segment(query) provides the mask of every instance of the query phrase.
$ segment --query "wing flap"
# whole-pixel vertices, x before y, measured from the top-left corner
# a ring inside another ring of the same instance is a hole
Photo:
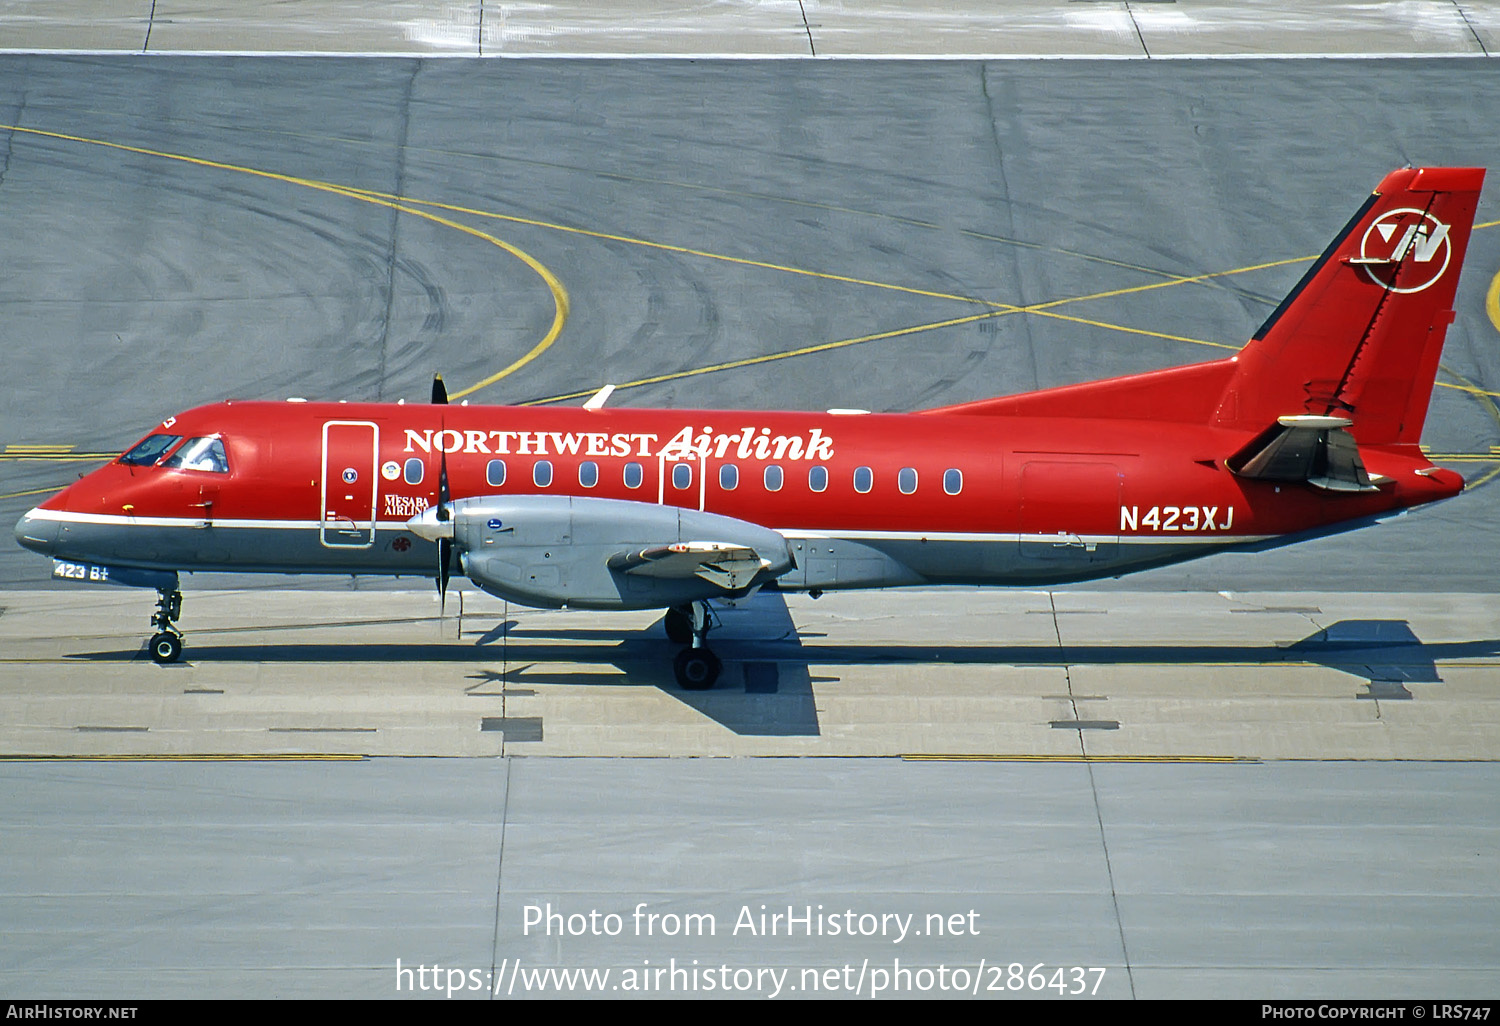
[[[752,547],[731,543],[700,541],[691,541],[629,550],[612,555],[608,560],[609,569],[642,576],[670,579],[699,578],[727,592],[749,587],[756,576],[771,566],[770,561],[761,557]]]

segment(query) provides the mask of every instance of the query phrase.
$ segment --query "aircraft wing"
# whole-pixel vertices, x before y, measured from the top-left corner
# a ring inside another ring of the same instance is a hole
[[[706,541],[691,541],[618,552],[606,561],[610,569],[642,576],[669,579],[699,578],[726,591],[733,591],[748,586],[756,575],[771,565],[752,548],[740,544]]]

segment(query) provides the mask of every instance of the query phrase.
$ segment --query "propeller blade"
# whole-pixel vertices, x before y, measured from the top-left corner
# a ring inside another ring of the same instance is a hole
[[[445,615],[446,589],[450,579],[450,572],[453,541],[449,538],[441,538],[438,542],[438,550],[439,568],[436,582],[440,597],[440,621]]]
[[[436,582],[440,598],[440,620],[445,616],[446,590],[450,577],[453,541],[451,535],[447,537],[440,537],[438,541],[438,571]],[[449,506],[451,495],[445,450],[440,450],[440,471],[438,485],[438,500],[435,516],[438,522],[443,523],[449,521],[452,515]],[[434,379],[434,397],[442,387],[440,374]]]
[[[444,383],[440,373],[434,375],[431,393],[431,404],[448,404],[448,394]]]

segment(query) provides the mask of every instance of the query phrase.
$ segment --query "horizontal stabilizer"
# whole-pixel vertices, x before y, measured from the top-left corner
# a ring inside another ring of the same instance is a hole
[[[1350,420],[1335,416],[1292,415],[1278,418],[1277,423],[1263,432],[1226,462],[1232,472],[1242,477],[1281,482],[1304,482],[1324,490],[1340,492],[1365,492],[1378,490],[1364,466],[1355,439],[1349,432]]]
[[[697,577],[726,591],[736,591],[749,586],[760,572],[770,567],[770,563],[750,547],[728,543],[692,541],[617,553],[609,558],[608,565],[612,570],[656,578],[681,579]]]

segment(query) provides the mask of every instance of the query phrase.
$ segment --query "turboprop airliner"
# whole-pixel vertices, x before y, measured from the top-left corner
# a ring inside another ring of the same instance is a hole
[[[1045,585],[1119,575],[1230,549],[1291,543],[1459,494],[1463,478],[1430,462],[1418,447],[1483,178],[1482,168],[1406,168],[1389,174],[1236,357],[907,414],[608,408],[608,387],[579,409],[449,405],[438,378],[430,404],[225,401],[169,416],[120,457],[30,511],[14,529],[20,545],[54,557],[54,577],[156,588],[159,594],[148,651],[161,664],[181,658],[179,571],[429,575],[443,591],[456,571],[490,594],[535,608],[666,609],[665,631],[682,647],[673,668],[683,688],[711,688],[721,669],[707,643],[714,601],[742,599],[762,588],[800,591],[944,584]]]

